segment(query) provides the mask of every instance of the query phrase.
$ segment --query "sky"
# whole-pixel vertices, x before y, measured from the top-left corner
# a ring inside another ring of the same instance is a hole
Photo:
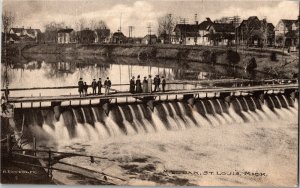
[[[157,32],[157,21],[159,17],[169,13],[176,17],[186,18],[190,23],[194,23],[196,13],[199,23],[209,16],[212,20],[227,16],[233,16],[237,15],[246,20],[250,16],[258,16],[259,19],[267,18],[267,21],[276,25],[280,19],[297,19],[299,12],[299,1],[278,1],[264,0],[266,1],[252,0],[245,1],[239,0],[180,0],[182,1],[174,0],[65,0],[61,1],[55,0],[41,0],[37,1],[27,0],[3,0],[2,5],[3,11],[10,11],[15,15],[16,19],[14,25],[16,27],[27,27],[38,28],[44,31],[44,25],[52,21],[60,22],[64,22],[68,27],[75,28],[75,22],[82,18],[88,20],[104,20],[113,33],[120,27],[120,19],[122,31],[125,35],[128,35],[128,26],[134,26],[133,36],[139,37],[148,34],[147,26],[151,25],[152,32]]]

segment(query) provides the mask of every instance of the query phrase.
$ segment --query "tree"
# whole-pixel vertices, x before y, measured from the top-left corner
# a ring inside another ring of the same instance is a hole
[[[171,15],[173,14],[167,14],[159,18],[158,19],[158,36],[162,35],[163,34],[165,35],[164,39],[165,41],[168,40],[170,44],[171,42],[171,35],[173,31],[176,24],[176,19]]]
[[[81,18],[75,22],[75,29],[78,31],[80,31],[88,27],[88,24],[86,19],[85,18]]]
[[[246,70],[252,72],[250,71],[254,71],[255,68],[256,70],[257,66],[257,65],[255,57],[252,57],[248,63],[246,67]]]
[[[50,22],[50,23],[45,25],[44,28],[45,26],[45,34],[44,32],[45,41],[52,42],[56,42],[57,40],[57,32],[60,28],[61,29],[65,28],[65,23],[63,22],[58,23],[54,21]]]
[[[15,17],[11,12],[5,11],[2,14],[2,25],[3,31],[5,35],[5,40],[6,38],[6,37],[9,32],[9,31],[13,25],[15,20]]]

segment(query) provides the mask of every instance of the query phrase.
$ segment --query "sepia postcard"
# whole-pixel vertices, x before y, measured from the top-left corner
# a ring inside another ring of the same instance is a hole
[[[136,186],[223,186],[298,187],[298,155],[299,49],[299,1],[263,0],[71,0],[2,0],[1,44],[1,184],[99,185]]]

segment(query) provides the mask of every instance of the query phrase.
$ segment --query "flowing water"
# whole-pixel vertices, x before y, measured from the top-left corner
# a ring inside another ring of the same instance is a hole
[[[94,164],[81,157],[74,157],[63,159],[62,161],[97,171],[124,178],[127,182],[119,183],[126,185],[214,185],[281,186],[294,185],[297,179],[297,159],[298,101],[285,94],[271,94],[265,96],[264,101],[252,95],[233,97],[229,103],[222,98],[204,98],[196,99],[193,107],[182,100],[155,101],[153,112],[146,104],[139,102],[134,102],[127,104],[111,104],[108,115],[101,106],[97,104],[77,106],[61,106],[60,115],[56,120],[53,108],[33,108],[15,109],[15,119],[18,126],[23,125],[23,116],[25,128],[24,137],[30,141],[34,135],[37,139],[39,148],[49,148],[59,151],[75,152],[90,155],[106,157],[111,160],[97,160]],[[111,63],[96,63],[94,59],[90,65],[84,65],[78,63],[37,61],[23,64],[21,68],[12,68],[10,75],[10,87],[62,86],[76,84],[80,76],[89,81],[94,78],[110,76],[113,82],[119,84],[127,83],[130,77],[136,72],[142,75],[155,74],[165,75],[169,80],[184,80],[190,77],[173,64],[155,64],[151,66],[141,66],[138,61],[132,64],[115,61]],[[243,172],[247,171],[268,174],[264,176],[217,175],[217,172]],[[71,177],[59,172],[54,172],[53,177],[61,182],[71,184],[75,182],[76,177]],[[48,92],[41,95],[54,95],[67,94],[63,91]],[[188,171],[193,174],[173,174],[169,171]],[[213,172],[215,175],[203,175],[205,171]],[[208,70],[197,70],[197,75]],[[121,87],[117,90],[129,89]],[[78,91],[69,90],[73,94]],[[81,179],[82,184],[88,183]],[[31,95],[27,92],[20,94]],[[21,93],[15,93],[16,97]],[[200,79],[198,75],[195,79]]]

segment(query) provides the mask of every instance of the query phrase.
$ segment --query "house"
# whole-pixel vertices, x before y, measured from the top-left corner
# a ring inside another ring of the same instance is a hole
[[[19,40],[19,42],[40,42],[41,38],[41,33],[40,29],[32,29],[31,27],[27,29],[23,28],[25,27],[20,28],[16,27],[17,28],[11,28],[9,31],[9,35],[13,36],[12,37],[11,39],[13,40],[13,38],[17,40]],[[16,42],[15,40],[14,42]]]
[[[96,38],[94,31],[91,30],[87,28],[88,29],[86,29],[79,31],[78,30],[77,36],[78,42],[84,44],[90,44],[95,42],[95,38]]]
[[[213,24],[213,23],[210,18],[206,18],[206,20],[200,23],[198,27],[199,36],[199,40],[197,41],[199,45],[208,45],[210,44],[209,37],[209,31],[208,29],[211,24]]]
[[[57,43],[62,44],[75,43],[76,41],[76,35],[74,30],[70,28],[65,28],[67,29],[61,29],[57,31]]]
[[[237,35],[238,43],[244,45],[256,46],[269,45],[273,45],[274,41],[274,27],[272,23],[269,23],[265,20],[267,19],[259,20],[257,16],[252,16],[247,19],[248,20],[243,20],[239,26],[237,28]]]
[[[19,36],[16,34],[8,34],[7,42],[10,43],[20,43],[20,41],[21,41]]]
[[[283,46],[294,47],[299,46],[299,25],[298,20],[295,20],[281,19],[278,23],[275,28],[275,46]]]
[[[95,43],[108,43],[110,40],[110,29],[104,28],[102,29],[95,29],[94,34],[95,32]]]
[[[118,32],[113,33],[111,38],[111,42],[114,43],[119,44],[128,42],[127,41],[127,37],[120,31],[116,31]]]
[[[145,36],[142,40],[142,44],[156,44],[157,42],[157,36],[155,35],[149,35],[149,34]]]
[[[171,39],[172,44],[177,44],[192,45],[196,45],[198,44],[198,40],[200,40],[200,37],[198,28],[198,24],[177,24],[174,29],[174,37],[172,38]]]
[[[229,46],[233,44],[235,44],[235,28],[233,24],[234,23],[217,23],[213,22],[208,28],[208,30],[209,34],[207,35],[209,39],[210,43],[210,45],[216,45],[214,46],[224,45]]]

